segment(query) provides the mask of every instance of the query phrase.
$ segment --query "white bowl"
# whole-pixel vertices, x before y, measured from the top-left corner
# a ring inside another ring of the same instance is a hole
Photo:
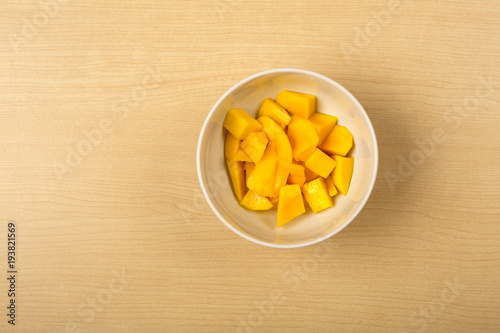
[[[214,212],[225,225],[241,237],[261,245],[279,248],[294,248],[314,244],[324,240],[337,233],[349,224],[359,213],[367,201],[374,186],[378,165],[378,147],[373,127],[365,111],[358,101],[344,88],[336,82],[322,75],[309,71],[297,69],[275,69],[258,73],[247,78],[230,88],[215,104],[205,121],[199,139],[197,151],[197,167],[200,184],[207,201]],[[317,95],[317,111],[337,116],[339,125],[346,126],[353,134],[355,145],[351,153],[355,160],[353,176],[347,197],[339,193],[334,199],[334,206],[315,215],[311,210],[278,229],[276,211],[254,212],[242,208],[235,199],[225,168],[223,128],[222,124],[228,110],[232,108],[242,109],[254,117],[264,99],[269,97],[274,99],[281,90],[288,90]]]

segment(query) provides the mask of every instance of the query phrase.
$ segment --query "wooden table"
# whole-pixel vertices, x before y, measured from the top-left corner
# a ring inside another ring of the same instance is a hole
[[[500,28],[500,2],[379,0],[323,1],[73,1],[61,0],[27,1],[9,0],[2,2],[0,65],[0,203],[1,331],[36,332],[496,332],[500,331]],[[203,199],[196,174],[195,154],[199,132],[211,107],[230,86],[255,72],[280,67],[304,68],[329,76],[349,89],[365,107],[377,132],[380,152],[380,169],[373,195],[358,218],[342,232],[319,245],[293,250],[279,250],[255,245],[235,235],[218,220]],[[8,297],[7,236],[9,220],[15,225],[15,298]],[[10,299],[15,299],[16,327],[7,324]]]

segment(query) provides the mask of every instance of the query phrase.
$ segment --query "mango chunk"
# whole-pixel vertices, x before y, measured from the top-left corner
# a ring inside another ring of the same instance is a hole
[[[317,147],[323,150],[325,153],[345,156],[353,146],[353,136],[347,128],[343,126],[335,126],[331,132],[322,144]]]
[[[226,160],[227,159],[235,161],[251,161],[250,157],[243,151],[240,147],[241,140],[240,140],[235,137],[229,132],[228,132],[226,136],[225,143],[225,148],[224,146]]]
[[[338,119],[337,117],[317,112],[316,112],[310,116],[308,120],[312,123],[318,134],[319,140],[318,145],[322,144],[328,135],[330,133],[337,123]]]
[[[287,182],[287,184],[291,185],[294,184],[303,185],[305,182],[307,177],[299,175],[294,175],[290,174],[288,177]]]
[[[279,195],[280,189],[287,184],[287,180],[289,175],[289,165],[282,161],[278,161],[278,163],[276,177],[274,189],[274,193],[273,197],[278,197]]]
[[[329,176],[325,178],[325,184],[326,182],[328,192],[331,197],[332,197],[338,194],[338,190],[336,188],[334,184],[333,179],[331,175],[329,175]]]
[[[257,118],[267,116],[274,121],[283,129],[289,124],[291,118],[288,112],[282,106],[278,104],[270,98],[266,98],[263,103],[258,113]]]
[[[320,176],[308,168],[306,166],[305,168],[305,176],[306,182],[309,182],[319,177]]]
[[[354,159],[349,157],[337,156],[335,155],[331,157],[337,162],[337,164],[332,173],[332,178],[336,188],[345,196],[347,195],[352,177],[354,166]]]
[[[280,189],[278,206],[277,213],[277,223],[279,228],[301,214],[305,213],[305,208],[301,191],[300,186],[296,184],[292,185],[288,185],[284,186]]]
[[[289,170],[289,172],[291,175],[300,176],[305,176],[305,167],[299,164],[293,163],[288,166]]]
[[[266,133],[269,140],[275,144],[278,158],[289,164],[291,163],[293,158],[292,153],[292,148],[289,140],[287,136],[281,127],[273,120],[270,117],[264,116],[259,118],[258,117],[258,122],[262,125],[264,133]]]
[[[245,162],[244,168],[246,177],[246,180],[245,185],[248,181],[248,179],[251,172],[255,166],[256,165],[252,162]]]
[[[294,116],[288,126],[288,136],[291,146],[293,154],[293,158],[298,161],[305,161],[314,151],[318,143],[319,139],[318,135],[312,124],[306,119],[300,117]]]
[[[230,133],[238,139],[243,140],[249,134],[252,132],[259,131],[262,129],[262,125],[255,119],[248,114],[244,110],[238,109],[232,109],[228,111],[228,112],[223,122],[223,127],[227,129]]]
[[[226,159],[227,164],[234,192],[240,202],[246,193],[247,189],[245,185],[245,179],[244,162],[238,161],[234,161]]]
[[[307,168],[320,176],[324,178],[328,177],[334,168],[336,164],[335,160],[334,160],[320,150],[316,148],[313,154],[306,160],[305,165]]]
[[[274,194],[274,190],[277,167],[277,162],[278,162],[274,143],[270,142],[267,147],[262,158],[258,164],[256,164],[249,176],[247,183],[247,187],[263,197],[272,197]]]
[[[273,204],[265,197],[263,197],[259,195],[255,192],[251,190],[249,190],[243,198],[240,203],[242,206],[250,210],[255,210],[253,211],[262,210],[268,210],[272,208]]]
[[[254,163],[258,163],[262,157],[267,146],[268,142],[268,138],[264,132],[252,132],[241,142],[240,146],[243,151],[247,154]]]
[[[331,197],[328,192],[326,184],[323,178],[318,178],[305,184],[301,188],[302,192],[306,200],[313,211],[317,213],[325,209],[333,206],[333,202]]]
[[[289,112],[293,114],[308,119],[316,110],[316,96],[286,90],[281,92],[277,95],[276,102],[283,107]]]

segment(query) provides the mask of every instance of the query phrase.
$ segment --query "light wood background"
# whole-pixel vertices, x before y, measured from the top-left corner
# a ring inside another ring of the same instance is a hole
[[[307,1],[61,1],[47,12],[38,1],[3,0],[0,16],[0,177],[0,276],[6,277],[6,245],[7,221],[17,223],[17,326],[6,325],[7,280],[0,281],[0,331],[28,332],[366,332],[500,332],[500,324],[500,16],[499,0],[465,1],[395,0]],[[380,145],[380,172],[371,198],[358,218],[341,233],[320,245],[292,250],[279,250],[259,246],[240,238],[220,223],[203,199],[196,175],[195,150],[203,121],[216,100],[234,83],[258,71],[289,66],[316,71],[341,83],[357,97],[371,117]],[[407,174],[401,159],[422,157],[415,140],[428,141],[437,130],[446,139]],[[376,21],[373,14],[390,8],[393,13]],[[95,133],[90,147],[85,133]],[[386,178],[400,176],[395,185]],[[494,82],[483,87],[482,79]],[[478,107],[461,108],[464,103]]]

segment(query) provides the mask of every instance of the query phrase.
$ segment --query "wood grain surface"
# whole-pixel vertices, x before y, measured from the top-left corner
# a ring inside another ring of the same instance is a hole
[[[152,1],[4,0],[0,12],[0,212],[0,332],[30,332],[500,332],[500,2],[496,0],[466,1],[395,0],[305,1],[294,0]],[[376,187],[363,212],[344,231],[319,245],[289,251],[257,246],[235,235],[218,220],[203,199],[196,174],[195,151],[202,124],[213,104],[233,84],[258,71],[284,67],[304,68],[326,75],[349,89],[367,110],[379,139],[380,164]],[[16,326],[8,324],[7,228],[9,220],[16,224]]]

